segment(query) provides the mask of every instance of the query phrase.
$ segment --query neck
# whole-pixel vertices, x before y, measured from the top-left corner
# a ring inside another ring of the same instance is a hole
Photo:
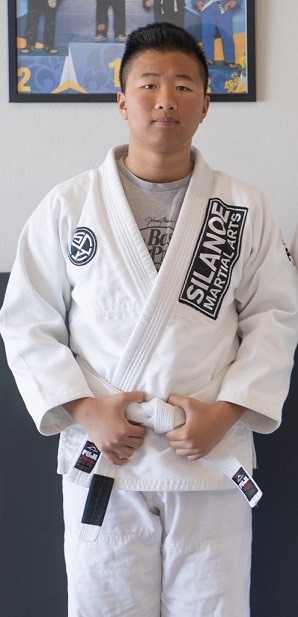
[[[190,158],[190,153],[189,151],[182,155],[166,155],[148,153],[144,152],[142,155],[134,156],[133,151],[129,148],[127,157],[124,159],[124,163],[129,171],[138,177],[146,181],[156,183],[164,183],[177,181],[187,176],[193,169],[193,163]]]

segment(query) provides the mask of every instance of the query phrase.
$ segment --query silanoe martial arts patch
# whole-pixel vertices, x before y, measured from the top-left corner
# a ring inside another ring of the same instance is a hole
[[[78,227],[75,232],[71,245],[70,250],[68,257],[73,264],[77,266],[81,266],[86,264],[90,262],[94,256],[96,252],[97,247],[97,243],[96,238],[94,234],[89,228],[85,227]]]
[[[100,452],[95,445],[95,444],[87,440],[74,467],[86,473],[91,473],[100,455]]]
[[[218,198],[209,199],[204,224],[194,252],[180,296],[179,301],[192,307],[213,319],[217,318],[223,299],[229,287],[233,268],[238,259],[240,254],[243,231],[248,209],[243,207],[228,206]]]

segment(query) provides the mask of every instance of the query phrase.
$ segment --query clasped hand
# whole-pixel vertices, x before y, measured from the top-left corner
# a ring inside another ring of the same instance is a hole
[[[128,462],[135,449],[141,447],[143,442],[146,428],[140,424],[133,423],[126,419],[125,414],[127,406],[131,403],[143,403],[143,396],[142,392],[133,392],[125,392],[97,399],[88,397],[67,403],[64,406],[73,419],[83,427],[90,439],[102,453],[108,461],[120,466]],[[198,459],[209,453],[221,440],[243,413],[244,408],[229,402],[220,402],[210,405],[189,397],[174,395],[167,400],[169,404],[181,407],[185,413],[185,423],[165,434],[170,447],[174,450],[177,456],[185,457],[192,461]]]
[[[89,439],[94,443],[107,460],[119,466],[124,465],[132,455],[135,449],[142,445],[145,432],[145,427],[128,421],[125,417],[125,410],[130,403],[140,403],[144,400],[141,392],[133,391],[135,392],[125,392],[109,396],[105,396],[99,399],[89,397],[80,399],[63,405],[72,418],[82,426],[88,435]]]
[[[174,429],[166,433],[166,437],[171,448],[175,451],[176,455],[188,458],[188,460],[196,460],[208,454],[222,439],[242,415],[244,408],[239,405],[223,401],[210,405],[193,398],[174,395],[168,399],[168,403],[181,407],[185,413],[185,423],[181,426]]]

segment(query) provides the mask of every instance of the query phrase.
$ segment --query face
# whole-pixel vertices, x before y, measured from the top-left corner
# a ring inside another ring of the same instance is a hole
[[[203,81],[200,72],[200,68],[196,59],[181,52],[174,52],[162,53],[155,51],[147,51],[135,57],[132,63],[127,78],[125,93],[118,93],[118,105],[122,116],[128,123],[130,131],[130,149],[134,147],[134,155],[145,150],[152,152],[167,154],[190,149],[192,137],[207,114],[209,103],[209,97],[204,95]]]

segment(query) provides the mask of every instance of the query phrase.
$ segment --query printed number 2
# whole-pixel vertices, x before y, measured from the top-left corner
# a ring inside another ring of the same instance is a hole
[[[120,58],[116,58],[113,62],[109,63],[109,68],[115,69],[114,70],[114,87],[120,87],[119,72],[120,68],[121,60]]]
[[[18,87],[18,91],[21,92],[29,92],[31,91],[31,87],[26,85],[29,81],[31,76],[31,72],[27,67],[23,67],[19,69],[18,68],[17,74],[20,79],[19,78]]]

